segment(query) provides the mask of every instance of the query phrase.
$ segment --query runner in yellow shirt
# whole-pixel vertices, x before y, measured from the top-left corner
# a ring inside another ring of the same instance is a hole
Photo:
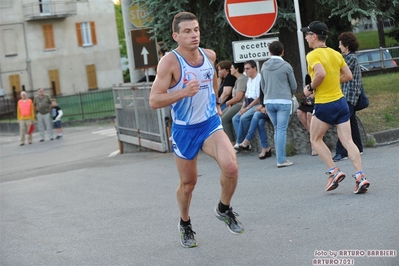
[[[325,190],[330,191],[336,189],[338,185],[346,176],[335,164],[332,159],[330,151],[324,142],[323,137],[331,125],[336,125],[339,139],[348,152],[348,155],[356,171],[355,177],[355,194],[366,192],[370,184],[362,170],[362,163],[359,150],[352,140],[349,120],[350,116],[349,107],[339,85],[352,79],[352,74],[340,53],[326,46],[326,42],[329,32],[327,25],[319,21],[314,21],[307,27],[300,30],[306,34],[305,38],[308,43],[309,47],[313,49],[306,57],[308,65],[308,72],[312,79],[312,81],[304,87],[304,95],[309,96],[314,92],[315,100],[313,115],[310,126],[310,138],[313,146],[320,157],[330,170],[327,173],[329,177]]]

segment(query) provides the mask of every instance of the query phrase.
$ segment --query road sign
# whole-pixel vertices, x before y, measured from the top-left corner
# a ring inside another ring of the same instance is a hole
[[[132,4],[129,8],[129,13],[128,11],[129,16],[129,20],[135,27],[140,28],[145,26],[144,23],[146,21],[150,22],[152,19],[152,17],[147,17],[147,10],[142,6],[144,5]]]
[[[234,62],[238,63],[239,62],[244,62],[250,60],[263,61],[271,57],[268,47],[271,42],[278,40],[277,36],[276,38],[258,39],[242,41],[237,41],[232,43],[233,49]]]
[[[226,17],[228,21],[232,28],[240,34],[244,36],[252,38],[261,36],[268,32],[273,26],[277,17],[277,9],[278,9],[276,0],[225,0],[224,8]]]
[[[135,65],[135,69],[141,69],[145,68],[156,67],[158,63],[158,55],[156,43],[156,40],[151,38],[155,35],[149,32],[149,28],[131,30],[131,36],[133,51],[134,61]]]

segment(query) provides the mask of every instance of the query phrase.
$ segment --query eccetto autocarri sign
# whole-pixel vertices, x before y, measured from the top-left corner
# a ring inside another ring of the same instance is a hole
[[[276,36],[275,38],[255,39],[251,40],[239,41],[232,42],[234,61],[235,63],[249,61],[247,60],[263,61],[271,57],[268,47],[271,42],[278,40]]]

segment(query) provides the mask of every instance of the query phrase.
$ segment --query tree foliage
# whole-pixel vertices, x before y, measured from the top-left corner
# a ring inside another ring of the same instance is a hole
[[[231,41],[243,39],[243,37],[237,33],[230,27],[225,19],[223,1],[217,0],[211,0],[207,1],[201,0],[177,0],[173,1],[159,0],[134,0],[133,3],[144,5],[147,10],[148,16],[153,17],[152,21],[148,23],[147,27],[151,27],[158,39],[164,41],[170,49],[176,48],[176,44],[171,37],[172,33],[171,24],[174,16],[181,11],[186,11],[194,13],[197,17],[200,23],[201,41],[201,46],[214,49],[217,54],[219,59],[224,60],[232,59]]]
[[[397,13],[399,8],[399,0],[381,0],[377,1],[373,0],[354,0],[356,1],[338,0],[336,7],[332,11],[332,15],[338,15],[341,17],[345,17],[349,20],[363,18],[374,18],[377,22],[377,27],[379,39],[380,47],[386,47],[385,38],[385,34],[383,24],[383,18],[389,18],[395,20],[395,13]]]
[[[127,57],[126,42],[123,40],[125,40],[125,36],[123,24],[123,18],[122,14],[121,5],[114,4],[115,13],[116,21],[117,26],[118,36],[120,47],[120,56],[123,57]]]
[[[233,59],[231,42],[240,40],[248,39],[235,32],[230,26],[225,17],[223,0],[176,0],[172,1],[162,0],[133,0],[133,4],[141,4],[145,6],[148,16],[154,18],[146,26],[151,28],[159,40],[163,40],[170,49],[176,48],[176,44],[171,37],[172,32],[171,25],[174,15],[182,11],[188,11],[196,14],[200,23],[201,39],[201,46],[215,50],[218,56],[218,60],[231,60]],[[351,22],[352,19],[382,15],[392,17],[398,7],[398,0],[356,0],[352,1],[346,0],[299,0],[301,19],[302,25],[307,26],[311,21],[318,20],[325,22],[330,27],[330,35],[326,45],[338,50],[337,37],[342,31],[352,31]],[[298,84],[302,84],[297,37],[296,19],[294,5],[294,1],[290,0],[277,0],[278,6],[278,16],[275,25],[271,31],[278,33],[279,40],[285,44],[285,59],[292,64],[298,80]]]

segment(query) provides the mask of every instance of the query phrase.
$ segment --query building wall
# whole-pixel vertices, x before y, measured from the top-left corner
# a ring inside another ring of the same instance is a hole
[[[96,69],[96,74],[98,89],[111,88],[115,84],[123,82],[116,25],[113,2],[105,0],[76,1],[76,14],[65,18],[50,18],[37,20],[25,21],[23,5],[32,3],[37,4],[37,0],[2,0],[0,4],[0,85],[7,95],[12,95],[11,86],[9,80],[10,75],[19,74],[21,83],[30,96],[40,87],[49,89],[51,85],[49,74],[49,70],[58,70],[61,94],[67,94],[88,91],[88,81],[86,73],[86,66],[94,64]],[[95,28],[97,44],[85,47],[78,46],[77,30],[75,24],[89,21],[95,22]],[[42,26],[45,24],[52,24],[54,37],[55,49],[45,50]],[[9,37],[6,41],[4,36],[13,36],[15,40],[15,54],[10,54]]]

